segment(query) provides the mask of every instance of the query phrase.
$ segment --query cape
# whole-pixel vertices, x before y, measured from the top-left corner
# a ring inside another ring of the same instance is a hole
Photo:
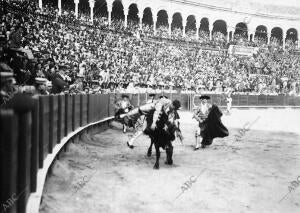
[[[223,124],[221,121],[222,113],[218,106],[213,104],[211,109],[206,120],[204,128],[202,134],[203,132],[203,138],[212,139],[219,137],[221,138],[225,137],[229,135],[229,131],[228,130]]]

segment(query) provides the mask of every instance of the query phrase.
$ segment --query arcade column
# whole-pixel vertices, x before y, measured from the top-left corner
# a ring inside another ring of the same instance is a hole
[[[255,31],[253,31],[251,32],[252,36],[252,42],[255,42]]]
[[[213,24],[209,23],[209,36],[210,42],[212,39],[212,34],[213,28]]]
[[[95,0],[89,0],[90,12],[90,20],[93,24],[93,18],[94,14],[93,11],[95,3]]]
[[[62,9],[61,0],[58,0],[58,15],[60,16],[62,13]]]
[[[183,37],[187,36],[186,35],[185,30],[186,32],[186,25],[183,25]]]
[[[199,37],[199,31],[200,25],[200,21],[197,17],[196,19],[196,38],[198,41]]]
[[[143,15],[140,11],[138,14],[139,20],[139,28],[141,31],[142,27],[142,21]]]
[[[170,37],[171,35],[171,27],[172,21],[172,17],[168,16],[168,25],[169,23],[168,29],[168,33]]]
[[[199,37],[199,27],[196,27],[196,38],[198,41]]]
[[[125,9],[124,7],[124,14],[125,18],[124,22],[124,26],[126,29],[128,25],[127,21],[128,17],[128,9]]]
[[[270,43],[271,33],[268,33],[267,36],[267,43],[269,46]]]
[[[107,3],[108,17],[108,26],[111,26],[111,18],[112,8],[112,4],[108,3]]]
[[[39,0],[39,8],[42,9],[42,0]]]
[[[282,35],[283,43],[283,47],[285,50],[285,46],[286,42],[285,44],[286,38],[286,30],[283,30],[283,37]]]
[[[75,17],[78,18],[78,8],[79,0],[74,0],[75,6]]]
[[[154,36],[156,33],[156,29],[157,17],[153,16],[153,28]],[[154,19],[154,17],[155,17],[155,18]]]

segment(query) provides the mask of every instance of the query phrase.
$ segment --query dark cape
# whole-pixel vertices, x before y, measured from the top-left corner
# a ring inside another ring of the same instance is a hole
[[[221,121],[222,113],[218,106],[216,105],[212,105],[212,107],[209,113],[207,118],[204,123],[203,130],[201,131],[201,135],[203,138],[202,144],[206,145],[210,145],[212,143],[213,139],[218,137],[222,138],[225,137],[229,135],[229,131],[228,130],[223,124]]]

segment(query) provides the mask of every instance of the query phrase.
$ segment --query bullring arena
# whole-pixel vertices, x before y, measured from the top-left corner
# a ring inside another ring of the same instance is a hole
[[[112,123],[110,128],[100,133],[86,135],[76,143],[70,145],[68,151],[53,167],[52,175],[48,180],[45,187],[40,212],[181,212],[185,211],[191,212],[299,212],[299,199],[300,191],[291,192],[285,199],[281,200],[289,191],[288,187],[291,181],[299,179],[300,163],[300,149],[299,140],[300,128],[298,119],[300,114],[298,109],[233,109],[231,115],[223,117],[223,121],[230,131],[230,137],[215,140],[212,146],[205,150],[193,151],[194,141],[194,132],[197,125],[192,119],[192,114],[186,111],[180,112],[182,127],[185,138],[182,145],[177,140],[174,144],[174,165],[168,166],[161,163],[160,171],[152,170],[156,155],[147,158],[146,153],[150,141],[148,137],[142,135],[136,143],[134,150],[129,150],[125,143],[127,136],[123,134],[119,125]],[[234,135],[247,122],[252,122],[259,118],[251,127],[251,129],[240,141],[236,141]],[[196,181],[186,191],[181,188],[191,178]],[[81,181],[85,182],[84,186],[77,191],[76,184]],[[161,161],[164,161],[165,154],[163,154]],[[98,154],[91,155],[91,151]]]
[[[135,0],[0,0],[0,202],[0,213],[180,213],[184,212],[233,213],[300,213],[300,57],[300,0]],[[212,135],[220,134],[219,111],[221,116],[224,137],[215,138],[210,146],[203,142],[210,142]],[[154,147],[161,146],[159,169],[156,163],[158,157]],[[196,129],[203,138],[202,143],[196,144]],[[150,144],[150,136],[154,145],[151,155],[147,152]],[[137,122],[129,114],[134,112],[140,115]],[[156,121],[151,124],[147,123],[149,118]],[[135,138],[137,132],[142,134]]]
[[[28,190],[21,192],[15,208],[27,199],[26,212],[180,212],[184,211],[199,212],[297,212],[299,208],[299,192],[297,188],[299,179],[299,133],[299,106],[235,106],[229,115],[221,102],[220,106],[223,112],[222,121],[229,130],[229,137],[215,139],[212,145],[206,149],[194,151],[194,135],[197,124],[192,117],[192,111],[199,97],[194,98],[188,95],[163,94],[178,99],[184,104],[179,112],[184,139],[181,144],[177,138],[174,142],[174,164],[170,166],[163,163],[166,157],[163,151],[159,170],[154,170],[155,150],[150,158],[145,155],[150,142],[149,138],[143,135],[136,140],[134,149],[128,149],[126,142],[132,133],[131,128],[124,134],[120,124],[114,121],[112,103],[119,98],[114,95],[101,95],[46,96],[39,98],[39,104],[43,113],[43,120],[37,121],[33,110],[32,124],[34,128],[30,131],[24,126],[30,119],[30,114],[23,115],[23,122],[14,127],[24,129],[20,133],[22,138],[5,136],[12,150],[19,140],[28,144],[31,137],[32,148],[19,146],[19,152],[4,153],[5,159],[12,163],[17,159],[26,169],[15,170],[7,167],[6,181],[13,186],[10,190],[18,189],[13,177],[17,171],[23,172],[22,180],[26,180],[27,187],[36,185],[36,191],[30,194]],[[42,168],[38,170],[36,182],[30,176],[33,156],[43,162]],[[148,97],[144,94],[128,95],[133,103],[145,103]],[[5,122],[7,128],[15,124],[12,115],[2,113],[1,121]],[[299,99],[283,99],[286,104],[299,104]],[[243,104],[241,96],[233,96],[234,103]],[[274,100],[275,97],[253,96],[254,99]],[[237,140],[236,136],[247,125],[248,130]],[[221,99],[216,95],[211,95],[213,102]],[[39,137],[45,138],[42,142],[33,136],[38,133]],[[61,126],[55,126],[56,122],[62,122]],[[38,150],[33,146],[38,142]],[[36,130],[36,122],[40,123]],[[277,102],[282,98],[276,97]],[[49,148],[53,148],[48,155]],[[45,103],[51,103],[48,107]],[[61,138],[60,142],[55,138]],[[24,154],[23,149],[27,150]]]

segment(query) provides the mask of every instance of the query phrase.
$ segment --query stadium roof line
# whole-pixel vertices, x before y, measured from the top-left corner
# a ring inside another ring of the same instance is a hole
[[[166,1],[180,3],[186,4],[189,5],[202,7],[207,8],[214,10],[219,10],[231,12],[248,15],[269,18],[283,19],[295,21],[299,21],[300,19],[300,17],[296,16],[288,16],[274,15],[262,13],[257,13],[243,12],[235,10],[229,7],[223,7],[197,2],[192,1],[188,0],[163,0]]]

